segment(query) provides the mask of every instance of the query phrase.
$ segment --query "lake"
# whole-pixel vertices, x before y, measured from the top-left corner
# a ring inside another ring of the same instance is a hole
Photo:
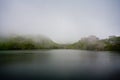
[[[94,51],[76,50],[63,49],[59,49],[57,50],[36,50],[12,51],[0,51],[0,80],[116,80],[120,79],[120,54],[119,52],[101,51]]]

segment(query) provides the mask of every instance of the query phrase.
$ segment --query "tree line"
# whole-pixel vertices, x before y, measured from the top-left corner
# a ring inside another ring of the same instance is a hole
[[[90,36],[83,38],[82,37],[80,41],[79,39],[79,41],[72,44],[58,44],[51,40],[52,39],[42,37],[37,39],[36,41],[34,38],[28,38],[21,36],[16,36],[14,37],[0,37],[0,50],[24,50],[39,49],[75,49],[90,50],[98,50],[102,51],[100,50],[116,51],[120,51],[120,36],[110,36],[109,38],[103,39],[99,39],[98,37],[94,36]]]

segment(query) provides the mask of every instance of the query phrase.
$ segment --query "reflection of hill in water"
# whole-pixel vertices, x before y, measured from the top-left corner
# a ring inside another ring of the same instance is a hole
[[[94,51],[76,50],[70,50],[61,49],[57,50],[39,50],[21,51],[0,51],[0,80],[2,80],[2,78],[5,80],[13,80],[14,77],[14,80],[37,80],[35,79],[42,80],[83,80],[110,80],[106,78],[113,78],[113,80],[117,80],[114,78],[120,78],[119,76],[115,76],[116,74],[119,75],[120,73],[120,63],[119,65],[120,59],[120,55],[113,52],[103,51],[97,52],[99,51]]]
[[[50,54],[44,53],[46,52],[42,53],[40,50],[40,52],[34,51],[4,51],[0,52],[0,61],[1,65],[10,64],[20,63],[18,62],[23,63],[32,63],[32,61],[36,61],[34,60],[41,62],[45,60],[47,59],[45,58],[48,58]]]

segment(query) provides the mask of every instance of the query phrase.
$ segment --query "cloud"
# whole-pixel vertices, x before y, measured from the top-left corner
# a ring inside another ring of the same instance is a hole
[[[82,37],[90,35],[97,35],[97,36],[102,38],[106,37],[110,35],[120,35],[119,30],[118,32],[119,28],[120,30],[117,17],[119,12],[118,7],[119,6],[115,6],[114,1],[115,0],[73,0],[75,1],[71,0],[14,0],[8,1],[10,0],[5,0],[1,2],[7,5],[1,5],[1,11],[0,16],[2,17],[0,20],[1,21],[0,26],[1,26],[0,29],[1,34],[8,34],[12,33],[21,34],[42,34],[48,36],[57,42],[63,43],[70,42],[74,42],[78,40]],[[110,7],[115,7],[113,8]]]

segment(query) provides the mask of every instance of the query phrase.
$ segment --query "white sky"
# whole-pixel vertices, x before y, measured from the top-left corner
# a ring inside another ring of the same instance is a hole
[[[119,23],[120,19],[119,15],[120,13],[119,6],[120,1],[118,0],[1,0],[0,3],[1,7],[0,5],[0,34],[25,34],[37,35],[41,34],[49,37],[54,41],[58,42],[59,43],[67,43],[74,42],[78,40],[82,37],[85,37],[91,35],[95,35],[101,38],[103,38],[107,37],[111,35],[120,35],[119,28],[120,30]]]

